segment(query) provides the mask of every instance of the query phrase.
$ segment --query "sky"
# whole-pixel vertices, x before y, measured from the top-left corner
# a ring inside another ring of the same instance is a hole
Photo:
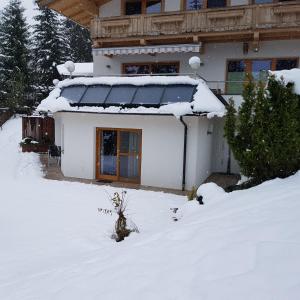
[[[34,2],[36,1],[32,0],[22,0],[23,6],[25,7],[26,11],[26,16],[29,24],[31,24],[33,23],[34,9],[35,5]],[[0,10],[4,8],[9,2],[9,0],[0,0]]]

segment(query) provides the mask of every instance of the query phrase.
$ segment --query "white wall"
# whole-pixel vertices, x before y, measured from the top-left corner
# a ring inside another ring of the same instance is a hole
[[[250,48],[248,54],[243,54],[243,43],[224,43],[206,44],[204,54],[198,54],[201,58],[204,64],[200,69],[200,73],[207,81],[225,81],[226,77],[226,63],[228,59],[276,58],[293,57],[299,58],[300,52],[300,40],[286,40],[284,41],[275,41],[261,42],[259,52],[253,52]],[[198,55],[195,53],[178,53],[176,54],[160,54],[155,56],[145,55],[131,55],[117,56],[110,58],[98,55],[94,55],[94,76],[105,75],[114,75],[122,73],[122,63],[147,62],[172,61],[180,61],[180,73],[191,73],[191,70],[188,64],[188,61],[191,56]],[[224,83],[209,83],[211,88],[219,88],[224,89]]]
[[[225,137],[224,136],[224,128],[225,118],[214,118],[213,122],[214,122],[213,134],[212,151],[212,172],[217,172],[226,173],[228,164],[229,154],[229,147]],[[232,153],[230,153],[231,158],[230,173],[240,173],[240,168]]]
[[[99,16],[102,17],[107,17],[120,16],[121,12],[121,0],[112,0],[107,3],[101,6],[100,5],[99,12]]]
[[[183,158],[184,138],[184,127],[174,116],[150,116],[114,115],[63,113],[56,113],[55,119],[60,118],[64,128],[64,152],[62,156],[62,170],[65,176],[71,177],[91,179],[95,179],[95,158],[96,138],[95,133],[97,127],[120,128],[131,128],[142,129],[142,165],[141,184],[147,186],[181,189],[182,183]],[[207,127],[209,122],[206,118],[192,117],[183,117],[188,125],[187,168],[186,177],[187,183],[185,188],[190,189],[194,186],[199,186],[209,175],[211,171],[211,137],[207,135]]]
[[[181,8],[181,0],[165,0],[165,10],[166,12],[173,11],[179,11]]]

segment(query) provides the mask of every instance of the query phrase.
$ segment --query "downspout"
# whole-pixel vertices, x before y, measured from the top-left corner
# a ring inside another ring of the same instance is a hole
[[[185,191],[186,181],[186,168],[187,150],[187,139],[188,127],[186,123],[183,120],[182,115],[179,119],[182,124],[183,124],[184,128],[184,144],[183,161],[183,165],[182,182],[182,191]]]

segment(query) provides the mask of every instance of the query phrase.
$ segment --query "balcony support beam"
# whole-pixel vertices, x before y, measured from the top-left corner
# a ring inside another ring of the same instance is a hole
[[[253,45],[252,43],[253,51],[255,52],[259,52],[260,44],[260,34],[257,30],[255,33],[254,31],[253,40]]]

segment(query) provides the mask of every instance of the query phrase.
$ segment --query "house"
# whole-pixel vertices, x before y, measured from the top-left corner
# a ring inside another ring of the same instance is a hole
[[[51,95],[39,105],[38,111],[52,113],[55,120],[55,143],[62,148],[61,166],[62,172],[66,176],[107,181],[118,181],[143,185],[176,189],[190,189],[206,179],[211,172],[211,163],[214,151],[212,150],[215,116],[223,117],[225,109],[225,101],[220,97],[215,95],[201,79],[193,79],[187,76],[145,76],[143,77],[111,77],[77,78],[60,82]]]
[[[192,72],[188,63],[191,56],[199,56],[202,62],[199,73],[209,88],[226,100],[233,98],[237,105],[242,101],[242,91],[246,73],[251,73],[256,80],[264,80],[268,70],[280,70],[297,68],[299,64],[300,42],[300,5],[299,1],[247,0],[226,1],[222,0],[138,0],[71,0],[67,1],[55,0],[39,0],[39,5],[51,8],[90,29],[93,41],[94,77],[113,76],[120,76],[171,75],[185,75]],[[181,116],[186,122],[200,122],[199,131],[191,135],[192,129],[188,130],[187,145],[198,140],[200,144],[194,153],[195,159],[187,160],[186,170],[190,168],[188,164],[197,160],[202,162],[206,161],[206,166],[199,165],[191,172],[196,180],[189,180],[187,171],[186,188],[190,189],[193,184],[198,185],[212,172],[235,172],[239,170],[234,159],[230,158],[228,146],[223,136],[224,117],[209,119],[203,116],[195,116],[193,111],[193,115]],[[72,141],[72,148],[84,150],[85,144],[81,143],[83,135],[89,136],[90,141],[97,143],[97,128],[123,129],[128,128],[137,129],[148,122],[149,126],[158,126],[152,131],[160,135],[165,127],[158,120],[163,116],[111,115],[99,114],[99,106],[91,114],[92,106],[87,114],[82,108],[76,112],[55,112],[56,126],[64,129],[64,138],[57,136],[57,141],[67,139],[67,134]],[[180,180],[170,179],[176,171],[165,167],[166,159],[175,151],[178,160],[182,160],[184,146],[180,143],[174,148],[172,142],[166,142],[174,135],[164,135],[165,143],[170,146],[169,155],[165,153],[162,160],[151,166],[156,171],[149,174],[150,166],[145,169],[140,179],[140,184],[177,188],[181,188]],[[84,154],[80,157],[65,149],[65,156],[62,160],[62,168],[64,172],[64,160],[74,167],[64,175],[76,177],[96,178],[96,171],[86,173],[87,160]],[[175,123],[165,126],[178,132],[177,140],[182,142],[183,129],[173,114],[167,117]],[[210,155],[198,155],[198,150],[208,146]],[[176,176],[183,173],[183,163],[177,165]],[[65,124],[73,125],[74,132],[68,131]],[[161,176],[167,179],[163,183],[157,178]],[[141,164],[145,166],[143,150]],[[74,92],[74,103],[79,96]],[[170,172],[161,174],[163,169]],[[168,165],[173,167],[173,159]],[[151,143],[152,148],[157,148],[155,144]],[[89,127],[82,126],[89,122]],[[117,137],[121,136],[118,130]]]

